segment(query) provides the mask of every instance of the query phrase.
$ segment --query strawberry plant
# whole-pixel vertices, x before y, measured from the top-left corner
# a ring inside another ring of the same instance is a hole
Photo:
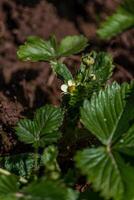
[[[17,52],[19,59],[26,61],[45,61],[49,63],[53,71],[62,82],[61,87],[62,97],[61,102],[61,106],[46,105],[36,110],[33,119],[21,119],[16,126],[15,131],[18,140],[30,147],[30,151],[24,154],[7,156],[0,157],[0,198],[4,200],[18,200],[16,199],[28,200],[90,200],[88,199],[99,200],[111,199],[116,200],[134,200],[134,194],[133,186],[134,182],[134,168],[133,164],[134,148],[134,82],[118,84],[117,82],[110,83],[109,79],[112,75],[114,67],[112,57],[105,52],[97,52],[93,51],[82,56],[81,60],[81,64],[75,75],[72,74],[61,58],[79,53],[87,47],[88,43],[87,39],[83,36],[66,36],[59,44],[54,36],[47,41],[37,37],[29,37],[25,44],[21,46]],[[80,186],[77,190],[78,185],[84,185],[84,191],[80,193]]]

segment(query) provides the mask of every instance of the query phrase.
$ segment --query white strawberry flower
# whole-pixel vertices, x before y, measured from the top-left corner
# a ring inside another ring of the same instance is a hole
[[[67,84],[65,84],[61,85],[61,90],[65,93],[73,93],[75,91],[76,87],[76,83],[72,80],[68,80]]]
[[[61,90],[65,93],[67,93],[68,89],[68,85],[66,84],[62,84],[61,86]]]

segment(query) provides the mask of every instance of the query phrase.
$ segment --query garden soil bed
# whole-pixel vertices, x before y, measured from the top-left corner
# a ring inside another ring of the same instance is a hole
[[[29,35],[36,35],[46,39],[52,34],[55,34],[59,40],[66,35],[83,34],[89,38],[89,46],[86,51],[88,52],[92,49],[99,50],[106,50],[112,54],[117,67],[112,78],[113,80],[117,80],[118,82],[127,81],[134,78],[134,71],[133,67],[134,59],[134,52],[132,52],[134,48],[134,39],[133,41],[134,30],[130,30],[107,42],[101,41],[96,35],[96,28],[98,27],[99,21],[103,20],[114,11],[120,2],[119,0],[86,0],[81,5],[80,1],[74,1],[70,0],[66,1],[60,0],[55,1],[35,0],[28,1],[26,0],[0,0],[0,154],[7,154],[22,151],[21,145],[19,146],[14,133],[14,128],[18,120],[25,117],[31,117],[37,108],[46,104],[47,103],[51,103],[57,106],[60,102],[60,86],[61,82],[54,76],[48,64],[42,62],[38,63],[20,62],[16,56],[16,52],[19,45],[23,43]],[[65,60],[69,67],[72,71],[79,66],[80,61],[80,57],[79,55],[73,56]],[[27,146],[23,151],[26,150]]]

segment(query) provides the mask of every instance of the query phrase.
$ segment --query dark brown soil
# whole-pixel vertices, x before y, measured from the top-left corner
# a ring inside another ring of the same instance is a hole
[[[55,34],[59,40],[66,35],[83,34],[89,38],[90,45],[88,51],[92,49],[101,50],[105,50],[111,53],[117,66],[113,78],[120,82],[124,81],[128,81],[134,77],[134,71],[133,67],[134,59],[134,39],[133,41],[134,30],[130,30],[107,42],[101,41],[96,35],[96,29],[100,21],[104,19],[115,10],[121,0],[84,0],[82,5],[79,0],[75,1],[70,0],[66,1],[60,0],[33,0],[29,1],[25,0],[0,0],[0,128],[1,148],[0,152],[8,152],[12,151],[16,144],[13,128],[18,120],[26,116],[31,116],[35,109],[47,103],[59,104],[60,100],[60,81],[53,75],[49,66],[45,63],[31,63],[18,61],[16,54],[18,46],[24,42],[29,35],[37,35],[47,39],[51,34]],[[69,59],[65,59],[71,69],[78,65],[80,60],[79,56],[73,56]]]

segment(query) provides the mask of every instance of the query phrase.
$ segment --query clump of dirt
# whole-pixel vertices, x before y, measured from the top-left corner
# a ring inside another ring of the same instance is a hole
[[[1,93],[0,94],[0,118],[3,124],[8,125],[15,125],[17,122],[20,117],[21,119],[21,113],[23,110],[23,108],[21,104],[17,102],[14,101],[14,102],[11,101],[5,96]]]
[[[57,105],[60,103],[60,86],[61,82],[55,77],[47,63],[39,62],[41,63],[20,62],[16,56],[17,47],[24,42],[29,35],[36,35],[46,39],[52,34],[55,34],[58,39],[59,40],[66,35],[83,34],[89,38],[89,46],[86,51],[89,51],[93,49],[107,51],[113,55],[117,67],[113,76],[113,79],[120,82],[124,81],[128,81],[134,77],[133,62],[134,64],[133,51],[134,44],[133,40],[134,30],[130,30],[108,41],[101,41],[96,35],[96,30],[100,22],[113,12],[122,0],[108,0],[104,2],[103,0],[98,0],[90,1],[92,0],[74,1],[70,0],[66,1],[58,0],[16,0],[12,1],[6,0],[1,0],[0,3],[0,122],[1,132],[3,132],[5,136],[11,136],[8,138],[14,138],[14,133],[13,128],[19,119],[26,116],[31,117],[37,108],[47,103],[51,103]],[[80,64],[80,56],[71,56],[70,59],[64,59],[73,73],[76,67]],[[13,147],[7,144],[8,148],[4,152],[9,152]],[[2,137],[2,143],[6,140]]]

